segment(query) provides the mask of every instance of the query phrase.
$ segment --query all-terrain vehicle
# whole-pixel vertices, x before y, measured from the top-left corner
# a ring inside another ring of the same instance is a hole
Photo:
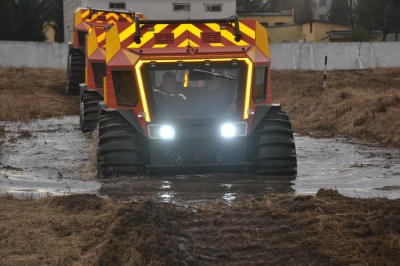
[[[150,173],[157,173],[166,171],[183,172],[224,171],[249,171],[263,175],[294,175],[297,170],[296,149],[288,115],[282,111],[280,105],[272,103],[270,56],[267,31],[255,20],[239,20],[236,15],[226,19],[202,20],[135,20],[135,30],[126,38],[126,26],[118,22],[106,32],[106,77],[104,81],[104,101],[99,103],[98,142],[97,164],[99,177],[104,178],[115,175]],[[130,42],[121,42],[122,36]]]
[[[92,22],[84,39],[85,51],[84,49],[85,62],[83,71],[84,74],[84,78],[83,82],[79,83],[80,107],[80,127],[82,132],[86,132],[94,130],[97,125],[98,119],[98,103],[103,100],[103,79],[106,74],[105,35],[105,31],[117,21],[120,23],[120,27],[124,26],[127,32],[135,27],[134,22],[134,17],[144,18],[143,14],[135,12],[128,12],[102,11],[89,9],[89,12],[93,12],[97,11],[97,14],[101,14],[102,18],[97,17],[96,23]],[[79,62],[79,60],[73,60],[75,53],[71,53],[71,70],[75,67],[83,65],[81,64],[74,65],[74,63]],[[77,24],[81,27],[89,22]],[[79,71],[71,72],[77,74],[82,72],[80,69]],[[77,14],[81,14],[82,10],[78,9]],[[84,30],[77,33],[83,34]],[[119,41],[123,42],[127,40],[122,39]],[[77,53],[81,54],[80,49]],[[73,82],[74,86],[77,83]]]

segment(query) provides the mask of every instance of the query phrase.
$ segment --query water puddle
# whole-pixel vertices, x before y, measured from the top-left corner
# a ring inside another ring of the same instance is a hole
[[[243,196],[251,195],[257,198],[269,193],[291,193],[301,195],[315,195],[320,188],[327,188],[337,189],[341,194],[352,197],[377,197],[400,198],[400,153],[398,149],[376,145],[364,145],[347,138],[317,139],[301,136],[295,136],[298,158],[298,175],[294,177],[262,177],[249,174],[223,174],[128,177],[96,181],[94,164],[95,148],[93,135],[82,134],[79,129],[79,118],[75,116],[64,117],[35,121],[26,124],[18,123],[0,122],[0,127],[5,127],[6,137],[0,149],[0,194],[10,193],[17,196],[32,197],[40,197],[48,195],[67,195],[77,193],[96,193],[125,201],[143,201],[152,200],[182,204],[194,204],[215,201],[230,203]]]
[[[366,144],[362,144],[355,140],[346,138],[322,139],[315,139],[307,137],[297,137],[296,142],[298,158],[298,174],[293,188],[297,194],[309,194],[313,195],[321,188],[326,188],[337,189],[341,194],[352,197],[377,197],[400,198],[400,150],[395,148],[382,146],[375,143]]]
[[[79,128],[78,119],[75,115],[66,117],[34,121],[29,123],[5,122],[0,122],[0,127],[4,127],[6,134],[6,138],[0,149],[0,194],[8,193],[20,196],[39,197],[47,195],[66,195],[74,193],[96,193],[102,184],[96,182],[89,153],[91,149],[91,137],[80,133]]]

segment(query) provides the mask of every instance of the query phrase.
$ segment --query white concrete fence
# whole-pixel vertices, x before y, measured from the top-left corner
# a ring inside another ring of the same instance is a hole
[[[282,43],[270,45],[271,55],[272,69],[279,70],[324,70],[325,66],[325,55],[328,59],[327,64],[327,70],[338,69],[360,69],[400,67],[400,42],[376,42],[372,43]],[[9,41],[0,41],[0,67],[66,68],[67,64],[68,48],[68,43],[27,42]]]
[[[383,68],[400,67],[400,42],[373,42],[371,43],[282,43],[270,45],[271,59],[271,68],[278,70],[324,70],[325,64],[325,56],[327,56],[327,70],[338,69],[360,69]]]

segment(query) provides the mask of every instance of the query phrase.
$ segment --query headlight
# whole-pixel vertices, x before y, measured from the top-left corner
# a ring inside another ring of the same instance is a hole
[[[229,123],[227,124],[223,124],[221,127],[221,134],[224,138],[225,137],[229,138],[235,136],[236,132],[236,129],[233,124]]]
[[[147,126],[148,130],[149,138],[152,139],[171,139],[175,138],[175,129],[174,127],[169,125],[164,125],[152,124]]]
[[[171,126],[162,126],[160,129],[160,134],[161,138],[167,139],[171,139],[175,137],[175,131],[173,127]]]
[[[242,136],[246,136],[247,134],[247,123],[245,122],[239,122],[235,123],[227,123],[222,125],[220,129],[221,135],[222,136],[228,138]]]

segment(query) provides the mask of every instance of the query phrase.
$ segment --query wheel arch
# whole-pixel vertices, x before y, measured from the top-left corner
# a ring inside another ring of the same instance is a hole
[[[273,110],[280,111],[281,109],[281,105],[279,104],[269,104],[267,105],[263,105],[257,106],[255,112],[253,121],[249,134],[251,135],[257,127],[259,124],[268,113]]]

